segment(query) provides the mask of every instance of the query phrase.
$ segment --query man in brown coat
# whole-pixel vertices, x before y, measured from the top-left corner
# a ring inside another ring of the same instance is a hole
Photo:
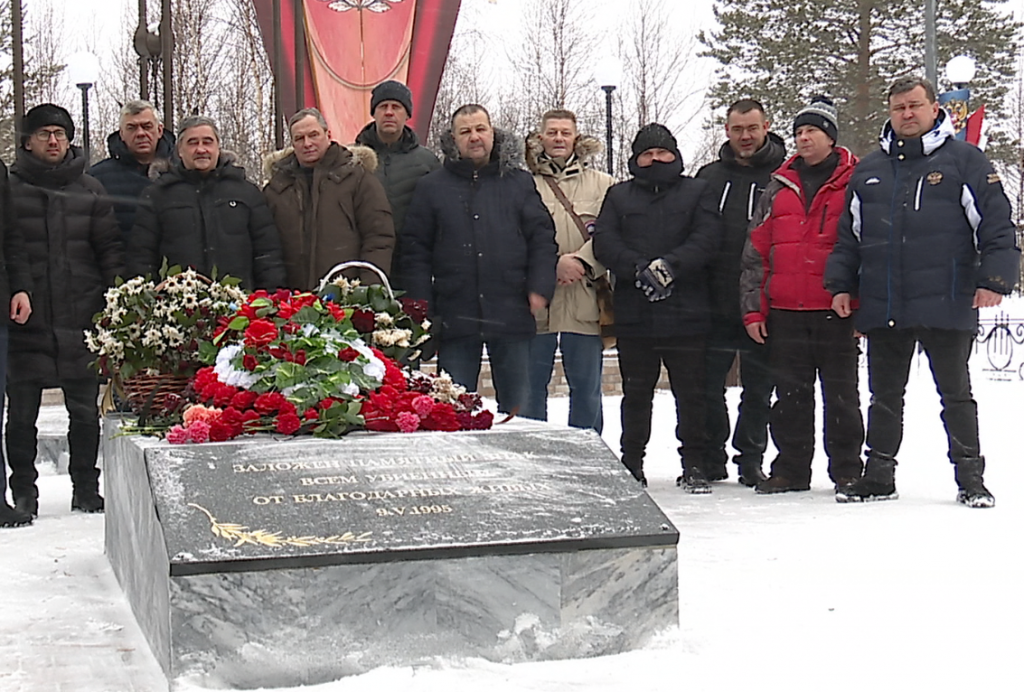
[[[377,158],[371,149],[359,146],[344,147],[332,141],[326,121],[316,108],[307,108],[297,113],[288,121],[293,150],[285,150],[270,166],[271,179],[263,191],[281,235],[289,288],[313,290],[322,276],[338,263],[354,260],[370,262],[385,272],[390,272],[395,239],[391,210],[383,186],[373,174]],[[365,271],[357,274],[366,284],[380,282],[373,272]]]

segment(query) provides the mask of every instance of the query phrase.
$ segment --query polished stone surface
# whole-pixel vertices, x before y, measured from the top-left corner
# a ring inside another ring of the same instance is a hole
[[[655,631],[678,625],[677,531],[595,434],[556,426],[513,423],[492,432],[446,434],[358,434],[339,441],[250,439],[220,444],[176,446],[135,436],[107,439],[107,554],[157,657],[170,677],[192,674],[212,685],[240,687],[313,684],[387,664],[413,663],[437,655],[481,656],[496,661],[539,660],[615,653],[643,645]]]

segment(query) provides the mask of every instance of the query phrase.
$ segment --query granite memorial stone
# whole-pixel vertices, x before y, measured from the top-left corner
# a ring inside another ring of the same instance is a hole
[[[678,624],[677,531],[595,433],[547,425],[514,422],[488,432],[391,434],[357,433],[340,440],[254,438],[217,444],[173,446],[144,437],[106,438],[107,554],[153,651],[168,676],[192,675],[237,687],[315,684],[382,665],[406,664],[437,655],[481,656],[494,660],[536,660],[616,653],[643,645],[653,633]]]

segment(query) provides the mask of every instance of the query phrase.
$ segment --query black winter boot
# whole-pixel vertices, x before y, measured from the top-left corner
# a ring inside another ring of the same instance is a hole
[[[983,476],[985,465],[985,461],[983,457],[963,460],[956,463],[955,468],[956,479],[959,489],[956,500],[960,503],[972,508],[987,508],[995,506],[995,500],[993,496],[985,487],[983,483]]]
[[[897,463],[895,459],[886,455],[871,452],[868,459],[864,476],[848,486],[836,488],[836,502],[845,503],[898,499],[894,481],[894,469]]]
[[[621,462],[636,480],[641,483],[642,487],[647,487],[647,482],[643,470],[643,459],[634,459],[624,456],[623,455]]]
[[[687,492],[693,494],[710,494],[712,490],[711,486],[700,467],[695,466],[688,469],[684,469],[683,474],[677,478],[676,484]]]
[[[73,493],[71,505],[72,511],[79,511],[85,513],[104,513],[104,498],[94,489],[89,489],[75,489]]]
[[[738,462],[738,482],[747,487],[755,487],[760,483],[766,481],[767,477],[762,470],[762,464],[761,460],[749,459],[745,459]]]
[[[22,512],[10,507],[6,501],[0,501],[0,528],[9,528],[23,526],[31,524],[33,520],[32,515]]]

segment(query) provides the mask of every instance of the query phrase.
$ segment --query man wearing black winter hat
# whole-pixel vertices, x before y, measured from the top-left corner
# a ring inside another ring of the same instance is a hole
[[[374,120],[367,124],[356,138],[356,143],[369,147],[376,153],[378,161],[375,174],[383,185],[392,210],[396,241],[391,266],[391,283],[394,288],[404,288],[404,280],[400,275],[401,262],[400,255],[404,219],[418,182],[424,175],[442,166],[435,154],[421,145],[415,132],[406,124],[413,114],[412,93],[405,84],[389,79],[373,89],[371,97],[371,114]]]
[[[124,255],[121,236],[109,199],[100,183],[84,172],[85,160],[80,149],[71,145],[76,131],[68,111],[53,104],[43,104],[28,111],[20,126],[20,146],[10,174],[15,222],[24,240],[33,291],[33,318],[22,324],[11,324],[6,391],[9,406],[6,433],[7,460],[11,469],[10,486],[17,510],[35,517],[38,512],[35,460],[37,441],[36,421],[44,388],[61,387],[69,416],[69,471],[73,485],[71,510],[102,513],[105,503],[99,492],[97,460],[100,427],[97,403],[99,382],[89,365],[94,358],[85,345],[82,332],[92,327],[92,316],[103,308],[105,291],[123,271]]]
[[[683,175],[683,162],[674,136],[665,126],[654,123],[642,127],[633,141],[629,169],[633,179],[610,187],[595,225],[594,256],[617,276],[614,294],[619,363],[623,383],[621,452],[622,462],[638,481],[646,485],[643,463],[650,432],[653,396],[663,362],[668,371],[677,411],[677,434],[683,471],[676,483],[694,493],[710,493],[710,487],[703,472],[707,451],[704,393],[705,340],[709,327],[708,267],[720,242],[721,222],[712,190],[706,182]]]
[[[707,343],[706,408],[709,457],[705,472],[709,480],[724,480],[727,476],[727,445],[730,433],[730,421],[725,395],[727,377],[735,359],[739,359],[742,390],[738,413],[732,437],[732,445],[738,453],[732,460],[737,464],[739,482],[751,488],[763,479],[762,462],[768,439],[768,424],[773,384],[770,376],[767,347],[750,339],[745,331],[739,306],[739,281],[742,251],[747,237],[747,229],[759,199],[772,174],[787,157],[782,139],[771,131],[762,103],[748,98],[736,101],[727,110],[725,127],[728,140],[720,148],[719,159],[701,168],[695,176],[710,183],[722,217],[722,242],[711,265],[711,328]]]

